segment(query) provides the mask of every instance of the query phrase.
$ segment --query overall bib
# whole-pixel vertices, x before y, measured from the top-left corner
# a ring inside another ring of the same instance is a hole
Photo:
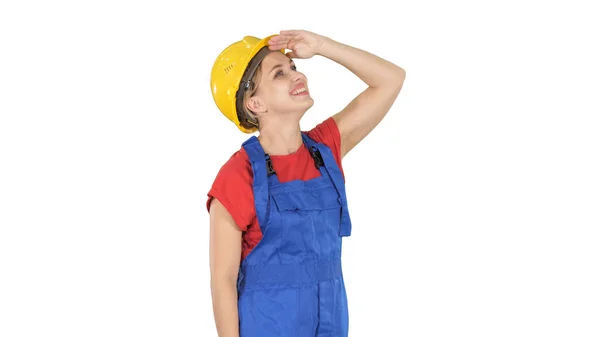
[[[241,264],[237,284],[240,337],[348,337],[349,318],[347,300],[341,262],[342,237],[351,235],[351,228],[342,173],[336,162],[331,150],[323,144],[317,143],[303,133],[303,142],[310,151],[321,174],[316,178],[306,181],[296,180],[284,183],[279,182],[268,155],[263,150],[257,138],[253,136],[242,144],[251,162],[254,177],[253,188],[256,212],[263,237]]]

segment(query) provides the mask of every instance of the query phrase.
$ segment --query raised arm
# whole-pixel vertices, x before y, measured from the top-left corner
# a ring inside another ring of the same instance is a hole
[[[280,35],[272,38],[273,49],[284,47],[293,50],[289,53],[289,57],[304,58],[309,58],[315,55],[320,55],[340,64],[349,70],[369,86],[350,102],[344,109],[333,116],[340,130],[342,154],[343,157],[371,132],[381,121],[390,109],[400,92],[405,79],[405,70],[390,62],[363,50],[340,43],[330,38],[302,30],[285,30],[280,32]]]
[[[405,78],[405,70],[388,61],[363,50],[343,44],[328,38],[324,38],[324,42],[320,50],[319,54],[340,64],[352,72],[369,86],[356,97],[341,111],[333,116],[340,130],[342,154],[343,157],[362,140],[379,124],[390,109],[400,92]]]
[[[211,289],[214,316],[217,332],[219,337],[239,337],[238,313],[237,298],[237,277],[240,264],[241,248],[241,231],[237,226],[229,213],[225,208],[217,199],[213,199],[210,208],[210,255]]]

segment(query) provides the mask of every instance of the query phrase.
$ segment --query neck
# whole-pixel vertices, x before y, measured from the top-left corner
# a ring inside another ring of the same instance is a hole
[[[260,143],[266,153],[272,156],[291,154],[297,151],[302,144],[302,138],[299,123],[287,123],[279,125],[267,125],[261,127],[260,134],[258,137]]]

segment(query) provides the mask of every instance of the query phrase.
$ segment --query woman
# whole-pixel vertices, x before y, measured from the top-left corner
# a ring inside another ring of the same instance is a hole
[[[300,30],[287,30],[261,40],[253,37],[247,37],[231,45],[220,54],[212,68],[211,83],[213,97],[222,113],[246,133],[259,132],[259,137],[251,136],[220,170],[208,195],[207,207],[210,213],[210,252],[211,286],[215,321],[219,337],[347,336],[349,319],[341,262],[342,237],[351,235],[351,226],[344,186],[342,158],[363,139],[383,118],[399,94],[405,78],[405,70],[369,53],[311,32]],[[294,65],[294,58],[307,59],[315,55],[323,56],[344,66],[369,86],[344,108],[308,132],[301,132],[299,121],[313,103],[306,77]]]

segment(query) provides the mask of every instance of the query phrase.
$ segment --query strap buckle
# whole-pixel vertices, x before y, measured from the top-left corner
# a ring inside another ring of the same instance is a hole
[[[324,166],[324,161],[321,154],[319,150],[313,146],[312,148],[311,146],[311,155],[313,158],[314,159],[316,168],[318,169],[322,166]]]
[[[266,158],[267,174],[269,176],[273,174],[276,174],[276,170],[275,172],[272,162],[272,161],[269,155],[265,155]]]

